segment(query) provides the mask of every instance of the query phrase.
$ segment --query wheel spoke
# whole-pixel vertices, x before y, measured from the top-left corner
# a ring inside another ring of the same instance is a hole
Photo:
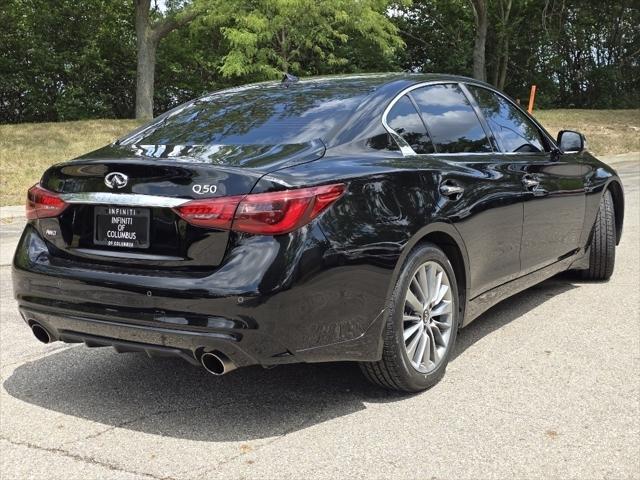
[[[423,331],[420,336],[420,340],[415,356],[411,360],[419,365],[422,363],[422,359],[428,343],[428,337],[425,331]]]
[[[414,276],[411,282],[411,286],[414,287],[415,291],[417,294],[418,299],[423,305],[427,303],[428,302],[428,298],[426,296],[426,292],[423,291],[416,276]]]
[[[431,342],[430,336],[425,334],[426,344],[427,344],[423,352],[421,359],[421,364],[422,362],[425,366],[429,366],[430,362],[430,358]]]
[[[443,286],[442,283],[442,278],[444,273],[445,272],[441,271],[436,273],[435,282],[432,295],[430,299],[430,304],[433,306],[437,305],[439,301],[438,299],[441,290]]]
[[[429,298],[432,302],[436,295],[437,276],[436,269],[435,265],[430,265],[427,271],[427,275],[429,291]]]
[[[440,332],[446,331],[450,329],[450,325],[444,322],[433,320],[433,324],[440,330]]]
[[[431,361],[435,364],[437,364],[437,360],[438,358],[436,345],[435,340],[433,337],[433,333],[429,327],[428,330],[428,334],[430,338],[430,351],[429,355],[431,359]]]
[[[405,303],[408,303],[414,313],[422,313],[422,304],[416,297],[410,289],[409,289],[407,293]]]
[[[438,346],[433,335],[434,332],[430,329],[432,335],[431,337],[432,343],[431,341],[432,353],[432,360],[436,365],[439,361],[440,357],[438,350]]]
[[[435,317],[446,314],[451,313],[451,301],[442,301],[439,305],[431,311],[431,316]]]
[[[421,334],[424,328],[420,328],[418,332],[407,346],[407,352],[409,359],[413,359],[414,353],[415,355],[416,348],[421,337]],[[419,323],[420,327],[423,327],[422,323]]]
[[[441,285],[436,296],[435,300],[433,301],[433,305],[436,306],[441,302],[449,289],[450,288],[446,285]]]
[[[419,323],[415,323],[415,324],[408,327],[404,330],[404,338],[405,342],[417,331],[422,327],[422,323],[421,322]]]
[[[423,264],[418,270],[417,274],[418,280],[423,291],[425,295],[425,303],[430,299],[429,294],[429,285],[426,272],[426,268]]]
[[[440,346],[446,346],[444,339],[440,331],[436,326],[432,326],[430,329],[434,340],[437,345]]]

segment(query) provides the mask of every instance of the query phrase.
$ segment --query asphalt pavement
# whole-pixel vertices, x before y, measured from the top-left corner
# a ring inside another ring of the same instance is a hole
[[[624,180],[627,205],[623,238],[618,250],[614,277],[607,283],[585,283],[563,274],[499,304],[460,333],[455,353],[443,381],[427,392],[403,396],[368,385],[354,364],[290,365],[268,370],[256,367],[237,370],[219,379],[175,359],[152,360],[141,354],[116,354],[111,348],[94,349],[57,343],[46,345],[37,342],[19,317],[11,292],[10,259],[24,220],[5,215],[0,220],[0,478],[111,479],[397,478],[406,479],[640,478],[640,154],[611,159]]]

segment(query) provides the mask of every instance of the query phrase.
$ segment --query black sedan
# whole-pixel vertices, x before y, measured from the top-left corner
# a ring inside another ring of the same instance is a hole
[[[419,392],[440,380],[454,349],[457,332],[497,302],[569,268],[586,279],[605,280],[611,276],[623,225],[624,197],[617,173],[587,152],[583,135],[563,130],[555,141],[544,128],[508,97],[484,83],[461,77],[419,74],[373,74],[261,83],[209,94],[171,110],[114,143],[72,161],[51,167],[28,193],[27,224],[16,251],[13,266],[14,291],[23,318],[40,341],[84,342],[89,347],[112,346],[118,351],[140,351],[152,356],[178,356],[218,376],[248,364],[268,366],[296,362],[358,361],[369,380],[387,388]]]

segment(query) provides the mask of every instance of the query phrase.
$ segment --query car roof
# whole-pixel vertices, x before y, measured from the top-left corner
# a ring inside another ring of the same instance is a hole
[[[348,74],[303,77],[294,82],[274,81],[268,81],[243,85],[215,92],[213,94],[237,92],[253,89],[266,89],[280,87],[285,83],[292,91],[314,87],[338,88],[343,91],[353,87],[354,95],[361,95],[364,88],[371,92],[393,84],[397,87],[399,91],[411,85],[428,82],[439,81],[474,83],[488,85],[472,78],[456,75],[432,73],[394,72],[385,72],[383,73],[370,73]]]
[[[432,81],[443,81],[466,82],[471,81],[476,82],[476,80],[471,78],[457,75],[434,73],[393,72],[384,72],[380,73],[371,73],[351,74],[331,75],[300,78],[299,82],[303,84],[307,82],[316,82],[320,81],[346,83],[353,81],[365,81],[369,83],[373,86],[378,85],[382,85],[397,81],[405,81],[409,83],[420,83]]]

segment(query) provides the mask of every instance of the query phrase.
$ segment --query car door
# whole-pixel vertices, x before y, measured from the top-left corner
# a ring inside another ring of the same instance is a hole
[[[583,226],[585,210],[585,179],[588,169],[575,160],[574,155],[560,155],[550,140],[527,114],[501,94],[480,86],[467,85],[499,144],[505,159],[510,159],[511,163],[522,172],[522,186],[524,194],[524,219],[520,255],[522,276],[550,264],[572,253],[578,248]]]
[[[409,95],[416,105],[426,126],[433,145],[433,153],[424,156],[427,164],[438,172],[440,199],[437,213],[440,219],[453,223],[463,239],[469,257],[470,287],[470,298],[517,277],[520,271],[520,249],[523,219],[523,191],[521,181],[521,173],[493,147],[495,143],[461,85],[454,83],[443,83],[423,86],[412,90]]]

